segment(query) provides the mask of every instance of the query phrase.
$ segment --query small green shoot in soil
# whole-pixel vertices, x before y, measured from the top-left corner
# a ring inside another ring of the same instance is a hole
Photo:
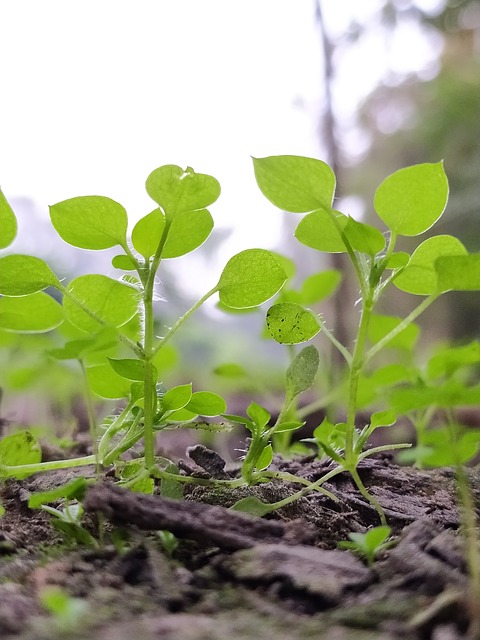
[[[365,559],[371,567],[379,553],[393,545],[395,541],[388,540],[392,530],[387,526],[379,526],[369,530],[365,534],[352,532],[348,534],[350,541],[340,541],[337,546],[340,548],[351,550],[365,558]]]

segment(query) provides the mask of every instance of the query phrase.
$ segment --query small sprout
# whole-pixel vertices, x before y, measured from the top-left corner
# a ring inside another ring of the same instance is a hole
[[[56,586],[42,588],[39,594],[40,601],[45,610],[53,616],[57,629],[65,633],[76,631],[88,612],[89,606],[85,600],[71,597],[62,589]]]
[[[340,541],[337,546],[340,548],[351,550],[364,557],[369,565],[371,566],[380,552],[392,546],[395,542],[388,539],[391,533],[390,527],[386,526],[378,526],[364,533],[348,533],[349,541]]]

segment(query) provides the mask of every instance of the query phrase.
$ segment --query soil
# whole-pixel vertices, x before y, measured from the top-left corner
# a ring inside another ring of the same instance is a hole
[[[350,640],[398,639],[449,640],[480,637],[475,627],[475,604],[470,597],[456,504],[454,472],[450,469],[426,471],[397,466],[387,456],[364,460],[359,470],[364,483],[383,506],[397,544],[381,553],[371,568],[349,551],[337,549],[337,542],[346,539],[350,531],[362,532],[379,524],[376,512],[366,503],[346,473],[338,475],[325,487],[341,499],[338,503],[319,493],[312,494],[262,519],[227,509],[240,498],[252,494],[269,503],[293,493],[299,486],[279,481],[228,491],[201,486],[187,486],[184,501],[129,492],[114,485],[108,477],[89,488],[85,499],[86,527],[98,538],[99,521],[105,531],[103,543],[96,548],[66,543],[46,512],[27,508],[29,494],[70,481],[79,471],[55,472],[6,482],[0,492],[7,513],[0,520],[0,637],[4,640],[80,639],[119,640],[196,640],[299,639]],[[42,605],[42,594],[48,586],[58,586],[73,599],[69,603],[78,608],[78,615],[52,616]],[[310,457],[291,460],[274,459],[276,468],[314,480],[324,474],[328,467]],[[197,448],[190,462],[204,475],[225,473],[217,455]],[[179,542],[171,557],[164,549],[159,531],[167,529],[174,533]],[[480,475],[473,469],[469,471],[476,506],[480,505]]]

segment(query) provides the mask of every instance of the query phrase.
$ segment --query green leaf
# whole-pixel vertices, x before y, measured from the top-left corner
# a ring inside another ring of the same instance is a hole
[[[197,416],[197,414],[190,411],[184,408],[173,412],[168,415],[168,423],[188,423],[192,424],[192,422]]]
[[[217,200],[220,194],[220,185],[216,179],[206,174],[199,174],[189,167],[184,171],[177,165],[165,165],[153,171],[148,177],[146,183],[146,190],[149,195],[162,209],[168,219],[172,219],[176,214],[188,211],[205,208]]]
[[[165,225],[165,218],[161,210],[157,208],[139,220],[134,227],[132,231],[132,243],[135,249],[147,260],[154,256],[158,248],[163,232]]]
[[[455,434],[450,429],[446,427],[425,433],[422,439],[422,448],[420,452],[417,449],[417,457],[421,462],[423,466],[434,467],[439,467],[452,466],[460,464],[465,464],[474,458],[478,453],[480,449],[480,430],[470,430],[458,433],[458,427]]]
[[[152,362],[159,372],[159,373],[163,373],[170,370],[174,369],[178,362],[179,357],[177,349],[171,344],[167,343],[167,344],[162,346],[162,348],[157,351],[152,361]]]
[[[380,411],[374,412],[371,416],[370,423],[371,431],[380,427],[386,427],[394,425],[396,423],[397,417],[394,411],[390,410],[386,410],[384,411]]]
[[[295,232],[295,237],[304,245],[323,252],[332,253],[341,253],[347,250],[338,228],[334,221],[334,217],[337,222],[339,228],[343,230],[346,226],[348,222],[348,218],[342,213],[332,210],[319,209],[310,213],[303,218],[298,225]]]
[[[0,502],[0,517],[1,517],[5,514],[5,510],[2,504]]]
[[[52,349],[48,351],[48,355],[56,359],[62,360],[69,359],[82,359],[87,355],[97,351],[104,352],[117,344],[117,335],[115,330],[110,328],[105,328],[89,337],[78,340],[73,340],[66,343],[62,348]]]
[[[480,404],[480,385],[467,387],[461,383],[453,380],[450,380],[445,383],[432,386],[419,385],[415,387],[395,389],[390,396],[390,405],[399,413],[406,413],[416,410],[426,408],[432,405],[437,405],[442,408],[450,408],[455,406],[468,405],[476,405]]]
[[[9,246],[15,238],[17,233],[17,221],[14,213],[3,193],[0,188],[0,249],[3,249]]]
[[[71,500],[75,499],[80,501],[84,498],[87,486],[87,481],[84,477],[80,477],[68,483],[45,492],[36,492],[31,495],[28,502],[29,509],[40,508],[42,505],[62,499],[67,499]]]
[[[403,270],[394,280],[395,286],[401,290],[418,295],[428,295],[446,290],[438,281],[438,274],[436,270],[437,259],[443,256],[462,256],[467,254],[467,251],[461,242],[455,237],[448,235],[440,235],[429,238],[419,245],[412,255],[407,265]]]
[[[320,330],[320,326],[314,314],[309,310],[298,304],[287,302],[274,305],[267,311],[266,320],[267,326],[271,336],[281,344],[296,344],[308,341],[316,335]]]
[[[271,512],[275,507],[272,508],[272,505],[267,503],[262,502],[261,500],[253,496],[249,496],[238,501],[229,509],[249,514],[257,517],[261,517]]]
[[[306,424],[305,422],[295,421],[289,421],[287,422],[281,422],[275,429],[275,434],[285,433],[288,432],[290,433],[297,430]]]
[[[344,229],[344,232],[353,249],[360,252],[373,256],[382,251],[385,246],[385,239],[382,233],[376,228],[364,223],[359,222],[348,216],[348,221]]]
[[[247,376],[247,373],[244,367],[236,363],[224,363],[214,368],[213,373],[216,375],[221,376],[227,378],[242,378]]]
[[[192,385],[190,384],[180,385],[169,390],[163,395],[161,402],[163,411],[176,411],[182,409],[188,405],[192,397]]]
[[[194,250],[203,244],[209,236],[214,226],[213,218],[207,209],[198,209],[200,210],[179,212],[172,221],[168,234],[166,243],[162,253],[162,258],[175,258],[186,254]]]
[[[271,418],[271,414],[263,407],[255,402],[251,402],[246,411],[246,412],[249,417],[258,428],[259,432],[262,432],[269,422]],[[245,421],[246,426],[248,426]]]
[[[143,381],[145,376],[145,363],[143,360],[135,359],[126,359],[128,358],[120,359],[112,358],[108,357],[108,361],[115,372],[126,379],[134,381]],[[154,380],[157,378],[157,373],[155,367],[153,367]]]
[[[102,250],[118,245],[126,248],[126,236],[128,221],[127,212],[121,204],[107,197],[101,196],[82,196],[65,200],[50,207],[50,217],[53,226],[64,241],[76,247],[93,250]]]
[[[160,486],[160,495],[163,497],[172,499],[176,500],[180,500],[183,498],[184,490],[184,484],[173,479],[162,478]],[[177,465],[173,463],[169,463],[164,470],[168,473],[176,475],[180,475],[180,471]]]
[[[438,288],[442,291],[448,291],[452,290],[463,291],[475,291],[480,290],[480,254],[459,255],[442,257],[437,259],[435,263],[435,268],[438,278]]]
[[[185,408],[190,411],[198,415],[211,417],[220,415],[226,412],[227,406],[225,400],[220,395],[210,392],[194,392],[192,395],[190,400]]]
[[[269,467],[273,459],[273,448],[270,444],[265,447],[260,455],[257,460],[255,466],[258,472],[259,471],[263,470]]]
[[[128,380],[115,372],[108,363],[87,367],[87,377],[90,389],[99,396],[104,398],[115,399],[125,398],[129,396],[131,384]]]
[[[424,233],[440,218],[446,206],[448,198],[448,181],[443,168],[443,162],[433,164],[420,164],[401,169],[385,179],[377,189],[374,200],[374,204],[377,214],[392,231],[400,235],[409,236],[414,236]]]
[[[137,266],[136,265],[129,256],[124,254],[120,254],[112,258],[112,266],[117,269],[128,271],[136,270]]]
[[[335,175],[329,166],[320,160],[298,156],[284,155],[261,158],[253,158],[255,175],[258,186],[267,199],[279,208],[290,212],[305,213],[322,207],[331,208],[335,189]]]
[[[334,294],[340,284],[343,275],[337,270],[333,269],[321,272],[310,276],[305,279],[300,290],[300,302],[306,305],[318,303]]]
[[[368,336],[372,343],[376,343],[380,341],[398,326],[402,322],[401,318],[376,314],[372,314],[368,330]],[[418,325],[411,323],[386,345],[389,347],[402,348],[408,351],[412,350],[419,336],[420,330]]]
[[[139,294],[135,289],[110,278],[99,274],[88,274],[76,278],[70,282],[65,291],[64,308],[67,319],[75,326],[87,332],[93,332],[98,331],[102,324],[117,328],[125,324],[134,317],[138,310]],[[78,305],[79,302],[93,312],[98,321],[92,317]]]
[[[391,254],[387,261],[386,268],[389,269],[396,269],[401,268],[407,265],[410,259],[410,255],[406,252],[400,252],[396,252]]]
[[[467,366],[475,365],[480,362],[480,342],[474,341],[469,344],[457,347],[450,347],[444,348],[432,356],[428,362],[427,369],[429,377],[432,378],[445,375],[450,376],[454,374],[457,370]]]
[[[43,290],[50,286],[62,291],[62,286],[58,279],[47,264],[42,260],[33,256],[17,254],[13,254],[0,258],[0,294],[8,296],[22,296],[38,292]]]
[[[287,279],[284,271],[275,256],[268,251],[261,249],[248,249],[237,254],[228,261],[220,277],[217,287],[221,303],[233,308],[246,308],[258,306],[276,294],[281,288]]]
[[[22,297],[15,297],[11,298],[7,297],[0,298],[0,328],[9,331],[20,333],[41,333],[49,331],[59,326],[63,321],[63,310],[61,305],[57,301],[47,294],[43,292],[38,292]]]
[[[23,430],[4,437],[0,442],[0,465],[13,466],[41,463],[42,455],[40,445],[32,434],[27,430]],[[18,473],[12,476],[21,479],[29,475],[29,473]],[[8,474],[11,478],[13,473],[9,470]],[[3,474],[0,468],[0,476]]]
[[[302,349],[295,357],[287,369],[286,374],[286,391],[288,399],[292,399],[307,390],[311,388],[314,382],[318,371],[319,363],[319,354],[316,348],[312,344]]]

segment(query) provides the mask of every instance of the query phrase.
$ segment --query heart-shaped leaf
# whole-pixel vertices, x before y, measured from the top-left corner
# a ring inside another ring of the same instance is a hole
[[[16,236],[17,230],[17,223],[15,215],[3,193],[0,188],[0,249],[3,249],[7,247],[12,243]]]
[[[82,196],[65,200],[50,207],[50,215],[53,226],[65,242],[80,248],[94,250],[102,250],[118,245],[126,248],[126,235],[128,220],[126,211],[122,205],[108,197],[100,196]]]
[[[253,158],[256,181],[263,194],[275,205],[281,209],[291,212],[303,213],[322,208],[331,208],[335,189],[335,175],[327,164],[319,160],[300,156],[283,155],[260,158]]]
[[[8,296],[22,296],[38,292],[43,290],[50,286],[62,290],[62,286],[58,279],[47,264],[42,260],[36,257],[18,254],[14,254],[0,258],[0,294]]]
[[[441,217],[448,201],[448,181],[443,168],[443,162],[433,164],[425,163],[401,169],[385,179],[377,189],[374,200],[374,205],[378,215],[391,230],[400,235],[409,236],[414,236],[424,233]]]
[[[184,170],[175,165],[165,165],[153,171],[148,177],[146,183],[146,190],[149,195],[162,209],[168,219],[172,219],[177,213],[205,208],[217,200],[220,194],[220,186],[217,180],[211,176],[197,173],[190,167]]]

